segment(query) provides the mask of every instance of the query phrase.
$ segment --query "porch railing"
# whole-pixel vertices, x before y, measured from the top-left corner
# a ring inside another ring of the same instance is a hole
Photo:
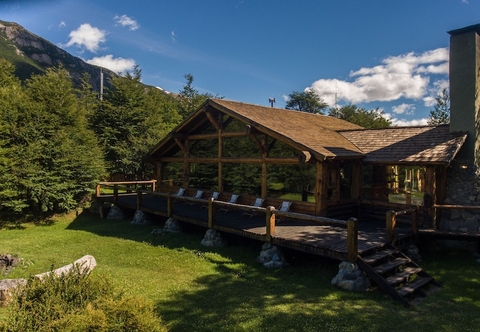
[[[275,233],[276,220],[276,216],[286,218],[328,224],[347,228],[347,261],[354,263],[357,259],[358,253],[358,221],[355,217],[347,220],[342,220],[313,216],[305,214],[290,212],[284,212],[278,211],[274,206],[262,207],[257,207],[221,201],[210,198],[206,201],[205,199],[198,199],[186,196],[177,196],[171,193],[153,192],[147,190],[137,189],[137,209],[141,209],[142,203],[142,197],[144,193],[165,197],[167,200],[167,217],[173,217],[174,200],[185,201],[200,204],[207,204],[208,214],[208,228],[214,228],[215,218],[217,208],[232,208],[237,210],[252,211],[256,213],[265,215],[266,234],[265,237],[267,242],[272,242],[272,237]]]

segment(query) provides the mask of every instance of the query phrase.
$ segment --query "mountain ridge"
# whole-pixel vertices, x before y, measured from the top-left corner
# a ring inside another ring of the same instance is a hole
[[[0,21],[0,58],[4,58],[16,66],[15,74],[20,80],[24,81],[29,78],[34,74],[42,74],[48,68],[62,65],[70,74],[73,82],[75,86],[80,86],[81,78],[84,72],[90,74],[90,83],[95,91],[100,91],[101,70],[103,71],[104,79],[104,86],[109,87],[109,78],[117,75],[110,70],[95,65],[89,64],[80,58],[72,55],[49,41],[29,31],[17,23],[13,22]]]

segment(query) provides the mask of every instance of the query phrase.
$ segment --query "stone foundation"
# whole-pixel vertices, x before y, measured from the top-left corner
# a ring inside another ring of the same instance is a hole
[[[180,233],[181,231],[180,223],[176,220],[172,218],[169,218],[165,223],[164,228],[162,229],[154,229],[152,232],[152,234],[157,235],[162,235],[167,232],[174,233]]]
[[[275,268],[287,266],[289,265],[284,256],[280,248],[269,243],[266,243],[262,246],[262,250],[257,258],[257,262],[262,264],[268,268]]]
[[[331,284],[333,285],[349,291],[360,292],[365,292],[371,287],[371,283],[369,279],[362,270],[361,271],[356,263],[350,263],[345,261],[339,264],[339,271],[337,275],[332,279]]]
[[[227,244],[225,240],[221,237],[220,233],[212,229],[208,229],[204,237],[201,242],[201,244],[207,247],[223,247],[227,246]]]
[[[121,220],[126,218],[123,212],[118,206],[114,205],[110,208],[110,210],[106,218],[106,219],[111,220]]]
[[[136,210],[134,217],[131,223],[131,224],[142,225],[150,225],[152,222],[150,216],[144,212],[140,210]]]

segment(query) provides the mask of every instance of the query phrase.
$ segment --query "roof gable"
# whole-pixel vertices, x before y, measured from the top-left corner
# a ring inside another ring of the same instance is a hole
[[[362,157],[363,153],[352,143],[336,131],[345,130],[361,129],[362,127],[334,117],[276,108],[262,106],[219,99],[208,99],[198,110],[173,130],[171,134],[165,138],[150,151],[149,156],[162,155],[174,146],[173,137],[176,133],[191,133],[195,130],[204,126],[210,122],[205,115],[205,110],[212,108],[239,120],[261,132],[278,139],[299,150],[305,150],[310,152],[318,159],[322,160],[327,158],[342,157]]]

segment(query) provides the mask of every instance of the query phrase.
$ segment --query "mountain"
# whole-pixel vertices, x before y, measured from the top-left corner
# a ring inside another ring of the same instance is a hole
[[[15,75],[23,81],[28,78],[33,74],[43,74],[48,67],[63,65],[64,68],[69,71],[75,85],[79,87],[81,77],[84,72],[89,73],[91,77],[90,83],[96,91],[99,91],[100,85],[101,68],[87,63],[81,59],[72,55],[48,41],[28,31],[17,23],[0,21],[0,58],[4,58],[15,65],[16,69]],[[103,69],[105,86],[108,86],[109,78],[116,74],[107,69]]]

